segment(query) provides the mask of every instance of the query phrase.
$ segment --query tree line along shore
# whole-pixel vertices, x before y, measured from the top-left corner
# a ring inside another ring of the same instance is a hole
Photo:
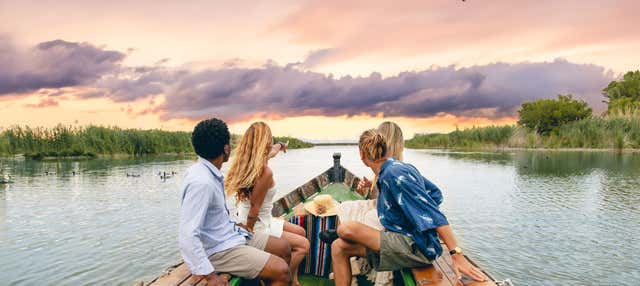
[[[640,71],[633,71],[625,74],[622,79],[609,83],[603,90],[603,99],[607,104],[607,111],[600,115],[593,115],[592,110],[586,102],[573,99],[572,94],[560,95],[555,99],[544,99],[523,103],[521,108],[518,112],[519,119],[516,125],[477,127],[454,131],[449,133],[423,134],[418,134],[406,142],[407,148],[448,148],[481,149],[520,148],[535,149],[539,148],[552,149],[566,148],[573,149],[640,149]]]
[[[0,131],[0,155],[23,155],[28,158],[38,160],[50,158],[77,157],[93,158],[102,155],[125,155],[136,156],[166,154],[194,154],[191,144],[191,133],[183,131],[124,129],[116,127],[91,126],[81,127],[58,125],[52,128],[37,128],[14,126]],[[312,147],[313,144],[291,137],[274,137],[274,141],[289,142],[289,148],[294,149]],[[234,134],[232,138],[232,145],[241,137]]]

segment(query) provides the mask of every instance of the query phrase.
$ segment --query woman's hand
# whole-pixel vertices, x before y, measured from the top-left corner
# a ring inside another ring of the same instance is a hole
[[[363,193],[366,191],[370,190],[371,186],[372,186],[372,182],[370,181],[365,177],[363,177],[359,182],[356,189],[358,193],[362,194]]]
[[[278,142],[277,145],[278,143],[281,147],[280,151],[284,152],[285,153],[287,152],[288,148],[289,141],[285,142]]]
[[[282,142],[279,142],[275,144],[273,144],[269,153],[268,156],[269,159],[274,157],[281,151],[285,153],[287,152],[289,142],[287,141],[286,143]]]
[[[453,266],[455,270],[458,279],[462,279],[461,273],[467,276],[476,281],[484,281],[487,279],[483,272],[474,266],[461,254],[453,254],[452,256]]]

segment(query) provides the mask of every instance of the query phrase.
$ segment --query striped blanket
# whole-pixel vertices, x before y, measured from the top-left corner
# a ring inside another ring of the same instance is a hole
[[[310,242],[310,251],[303,261],[300,267],[300,274],[309,274],[321,277],[327,278],[331,272],[331,255],[330,246],[326,244],[319,239],[319,233],[324,230],[336,228],[337,216],[319,217],[312,215],[304,215],[300,216],[295,216],[289,219],[289,222],[301,226],[306,230],[307,236]]]

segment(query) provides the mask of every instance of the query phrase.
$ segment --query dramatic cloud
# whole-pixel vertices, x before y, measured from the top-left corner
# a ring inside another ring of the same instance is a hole
[[[0,86],[0,95],[29,92],[44,88],[57,88],[77,86],[91,83],[103,75],[115,71],[125,56],[122,52],[106,50],[87,43],[76,43],[57,40],[41,43],[26,51],[22,51],[11,44],[9,38],[0,38]]]
[[[159,97],[159,103],[137,108],[143,114],[156,113],[163,119],[198,119],[215,116],[234,122],[256,118],[276,118],[311,115],[328,116],[353,116],[357,115],[407,117],[420,118],[446,114],[458,116],[495,119],[515,116],[522,102],[545,98],[551,98],[561,93],[569,93],[587,101],[597,112],[603,109],[601,90],[613,79],[613,74],[600,66],[574,63],[559,59],[552,62],[528,63],[499,63],[459,68],[454,66],[429,68],[419,71],[403,72],[393,76],[384,77],[378,73],[360,77],[345,76],[338,77],[308,70],[310,66],[320,63],[338,51],[333,49],[313,51],[303,62],[281,65],[270,62],[262,67],[244,67],[232,63],[213,68],[189,66],[174,68],[164,66],[165,59],[152,66],[122,67],[123,53],[105,50],[87,43],[73,43],[57,40],[43,43],[23,54],[7,45],[0,46],[0,64],[11,68],[0,70],[0,94],[28,92],[48,87],[45,96],[52,98],[62,93],[85,98],[105,97],[117,102],[131,102]],[[44,107],[59,104],[54,100],[45,100],[30,107]]]
[[[373,115],[419,117],[427,117],[442,114],[495,118],[514,116],[522,102],[543,98],[551,98],[560,93],[571,93],[588,102],[598,110],[602,109],[601,90],[614,76],[598,66],[574,64],[563,60],[545,63],[494,64],[464,68],[449,67],[435,68],[417,72],[406,72],[388,78],[375,73],[367,77],[344,77],[338,78],[318,73],[300,70],[290,66],[267,65],[261,68],[226,68],[205,70],[197,72],[184,72],[171,79],[173,83],[165,93],[166,101],[155,110],[165,118],[199,118],[217,116],[232,121],[245,120],[254,117],[276,117],[310,115],[336,116],[341,115]]]

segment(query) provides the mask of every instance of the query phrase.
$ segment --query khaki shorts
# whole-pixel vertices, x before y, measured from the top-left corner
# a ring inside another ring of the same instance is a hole
[[[366,250],[366,257],[370,265],[378,271],[393,271],[408,268],[422,267],[429,266],[431,263],[417,247],[415,241],[411,238],[405,235],[399,233],[387,231],[382,231],[380,234],[380,251],[379,253],[369,249]]]
[[[252,239],[247,241],[247,245],[240,245],[227,250],[212,254],[209,258],[217,273],[227,273],[244,278],[252,279],[257,277],[266,264],[271,254],[265,251],[269,235],[259,232],[255,232]]]

